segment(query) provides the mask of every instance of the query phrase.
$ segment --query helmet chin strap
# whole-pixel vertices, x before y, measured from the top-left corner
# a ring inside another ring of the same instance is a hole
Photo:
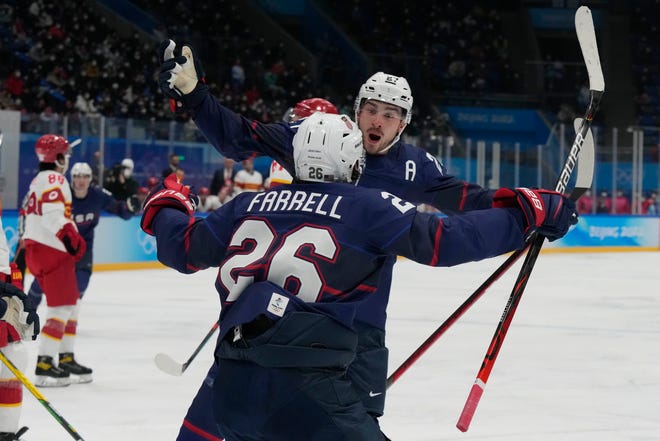
[[[407,124],[404,124],[403,128],[400,129],[397,134],[390,143],[387,147],[382,150],[381,150],[376,154],[385,154],[392,146],[398,142],[403,132],[407,126]]]
[[[385,154],[392,146],[398,142],[400,138],[403,131],[403,129],[400,131],[399,131],[390,144],[384,149],[378,152],[378,154]]]

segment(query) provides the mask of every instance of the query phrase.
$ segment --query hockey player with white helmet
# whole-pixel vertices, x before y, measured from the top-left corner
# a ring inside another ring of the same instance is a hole
[[[360,88],[355,104],[356,121],[362,133],[364,147],[367,153],[364,171],[357,185],[384,190],[416,204],[428,204],[448,214],[491,208],[494,192],[446,174],[443,166],[431,155],[421,148],[403,142],[400,137],[412,117],[413,98],[407,81],[402,77],[379,72],[370,77]],[[203,79],[204,75],[200,60],[190,45],[178,45],[172,40],[161,42],[160,51],[162,62],[159,77],[160,88],[175,104],[176,108],[185,110],[193,114],[195,123],[208,140],[223,156],[238,160],[257,154],[270,156],[293,175],[292,141],[300,122],[266,124],[244,118],[224,106],[211,94]],[[376,419],[384,410],[388,354],[385,344],[384,322],[387,311],[366,303],[358,312],[360,347],[355,361],[349,369],[349,375],[360,388],[360,394],[366,406]]]
[[[185,274],[218,266],[216,289],[221,298],[220,333],[215,352],[215,373],[212,386],[205,389],[206,407],[199,410],[209,420],[201,430],[191,431],[188,417],[177,440],[199,439],[317,441],[374,441],[386,439],[361,395],[363,386],[348,374],[361,347],[361,331],[368,304],[375,321],[387,307],[394,263],[399,255],[429,266],[449,266],[490,257],[524,247],[526,235],[534,230],[553,239],[563,236],[576,220],[575,204],[556,192],[537,190],[498,199],[496,207],[441,219],[433,214],[417,212],[414,205],[387,192],[354,185],[361,180],[365,156],[361,132],[348,116],[317,113],[301,121],[293,138],[294,182],[262,193],[244,192],[202,220],[194,218],[194,193],[174,179],[165,180],[162,190],[152,193],[145,203],[141,228],[156,237],[159,261]]]

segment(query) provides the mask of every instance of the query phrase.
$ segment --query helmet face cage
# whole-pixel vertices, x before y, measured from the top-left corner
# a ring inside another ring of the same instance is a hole
[[[77,162],[72,166],[71,171],[71,175],[72,177],[79,176],[86,176],[90,177],[92,176],[92,172],[91,168],[87,163],[83,162]]]
[[[404,112],[404,121],[407,125],[411,122],[413,99],[409,84],[405,78],[387,74],[382,72],[378,72],[370,77],[361,87],[355,102],[354,109],[357,120],[357,115],[361,107],[366,100],[372,99],[395,105],[402,108]]]
[[[296,178],[303,181],[324,182],[356,182],[364,166],[365,153],[362,142],[362,135],[356,124],[347,115],[339,115],[316,113],[304,120],[293,139]]]
[[[40,137],[35,144],[35,151],[40,163],[41,162],[50,163],[58,163],[58,165],[63,166],[58,160],[58,155],[62,155],[65,159],[64,164],[68,163],[68,158],[71,154],[70,146],[67,140],[60,135],[47,134]]]

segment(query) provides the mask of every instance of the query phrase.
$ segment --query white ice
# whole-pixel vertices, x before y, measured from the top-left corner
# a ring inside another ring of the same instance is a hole
[[[468,431],[462,434],[455,425],[504,308],[520,265],[511,269],[392,386],[387,397],[386,414],[382,419],[382,428],[394,441],[411,440],[574,441],[633,441],[660,440],[660,252],[540,255]],[[39,390],[86,441],[149,441],[174,440],[187,407],[212,361],[212,339],[181,378],[166,375],[153,365],[155,353],[164,352],[184,363],[212,325],[218,313],[218,301],[213,287],[214,269],[188,276],[167,269],[159,270],[95,272],[83,302],[76,353],[79,361],[94,368],[94,383]],[[429,268],[404,260],[397,263],[389,309],[387,342],[390,349],[390,373],[427,337],[502,263],[503,257],[451,268]],[[24,438],[29,441],[56,441],[73,439],[26,389],[21,423],[30,427]],[[28,343],[31,362],[26,372],[32,380],[38,342]]]

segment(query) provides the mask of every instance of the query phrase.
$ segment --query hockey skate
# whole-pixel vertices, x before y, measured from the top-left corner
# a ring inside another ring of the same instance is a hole
[[[72,352],[59,354],[59,362],[58,367],[73,377],[72,380],[73,383],[87,383],[92,382],[92,369],[85,366],[81,365],[76,361]]]
[[[37,365],[35,371],[35,385],[41,387],[61,387],[71,385],[71,379],[68,372],[54,365],[52,357],[48,356],[38,356]]]
[[[0,441],[21,441],[21,435],[25,433],[28,429],[28,427],[21,427],[16,433],[6,432],[0,432]]]

